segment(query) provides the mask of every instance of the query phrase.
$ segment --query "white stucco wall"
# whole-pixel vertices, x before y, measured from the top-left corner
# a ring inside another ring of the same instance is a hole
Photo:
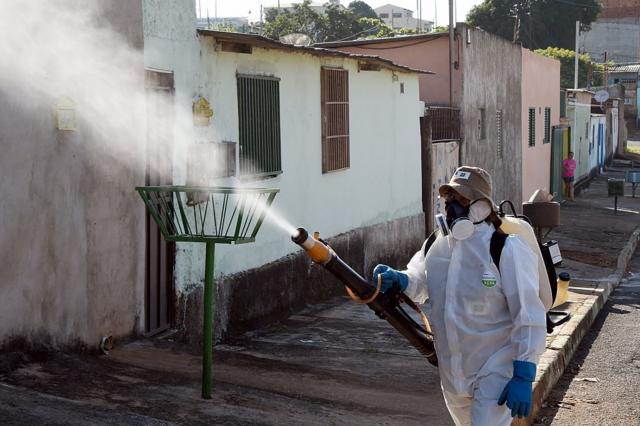
[[[145,66],[174,72],[176,119],[173,178],[175,184],[185,184],[187,175],[185,153],[194,144],[239,140],[236,73],[270,75],[280,78],[280,96],[282,175],[245,184],[252,186],[280,188],[273,207],[294,225],[318,231],[327,237],[361,227],[422,213],[419,117],[423,107],[419,103],[417,74],[397,72],[386,70],[358,72],[356,60],[254,48],[252,54],[223,52],[215,48],[213,37],[201,36],[199,41],[194,28],[195,17],[185,11],[192,7],[190,0],[169,6],[155,0],[145,0]],[[320,70],[322,65],[342,67],[349,71],[350,120],[350,169],[321,174]],[[215,268],[216,276],[238,272],[263,265],[298,250],[286,233],[269,222],[265,222],[255,243],[242,246],[216,245]],[[176,255],[176,285],[179,290],[201,283],[204,276],[204,244],[179,243]],[[210,125],[195,129],[190,125],[192,100],[196,96],[205,96],[214,112]],[[229,185],[231,180],[211,183]],[[400,83],[404,83],[404,93],[400,93]]]
[[[394,81],[390,70],[357,72],[357,61],[338,58],[322,58],[305,54],[293,54],[273,50],[255,49],[251,55],[214,51],[212,37],[202,37],[202,72],[198,94],[208,98],[215,113],[207,132],[211,141],[231,140],[238,141],[238,126],[236,73],[269,75],[280,78],[280,94],[282,174],[273,178],[254,182],[249,185],[280,188],[273,206],[292,224],[319,231],[327,237],[361,227],[421,213],[421,198],[418,81],[415,74],[397,73],[398,81]],[[321,174],[320,69],[322,65],[342,67],[349,71],[351,167],[347,170]],[[267,222],[258,235],[256,243],[244,246],[216,246],[216,275],[228,274],[259,266],[282,257],[297,250],[285,232]],[[181,245],[178,255],[176,275],[178,287],[200,282],[203,275],[204,247]],[[400,83],[404,83],[405,94],[400,94]]]

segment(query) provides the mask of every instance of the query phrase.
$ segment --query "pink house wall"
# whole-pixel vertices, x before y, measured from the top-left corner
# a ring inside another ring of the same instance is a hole
[[[550,190],[551,143],[544,143],[544,117],[545,107],[551,107],[551,127],[559,123],[560,93],[560,62],[554,59],[548,58],[526,49],[521,49],[522,55],[522,133],[522,193],[523,201],[527,201],[532,194],[538,189]],[[529,132],[528,120],[529,114],[529,108],[535,108],[535,146],[529,146],[528,140]]]
[[[388,59],[396,63],[405,65],[415,68],[434,72],[434,75],[423,75],[419,76],[420,94],[420,99],[428,105],[449,105],[449,59],[448,36],[443,36],[423,39],[407,37],[399,41],[392,41],[381,43],[361,44],[350,46],[335,45],[330,48],[350,53],[373,55]],[[454,74],[454,105],[459,104],[461,89],[461,66]]]

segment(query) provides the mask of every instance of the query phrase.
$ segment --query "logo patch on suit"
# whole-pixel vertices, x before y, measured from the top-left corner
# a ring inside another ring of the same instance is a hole
[[[496,286],[497,282],[497,278],[493,273],[489,272],[485,272],[482,276],[481,282],[484,287],[489,288]]]

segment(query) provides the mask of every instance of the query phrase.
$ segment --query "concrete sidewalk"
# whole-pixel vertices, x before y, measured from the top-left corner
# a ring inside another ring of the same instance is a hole
[[[212,401],[200,400],[200,357],[168,339],[136,341],[116,348],[110,355],[98,357],[62,354],[37,362],[29,363],[0,375],[0,418],[10,424],[37,423],[37,419],[45,420],[47,424],[210,424],[401,425],[451,425],[440,391],[438,372],[397,333],[366,308],[344,297],[311,307],[276,325],[249,333],[232,342],[216,346],[214,353],[214,393]],[[547,350],[539,367],[535,391],[536,409],[556,381],[611,291],[621,280],[640,235],[640,200],[629,197],[619,200],[620,213],[613,214],[613,199],[607,197],[606,178],[623,176],[624,164],[619,165],[596,179],[580,195],[577,202],[562,204],[562,226],[548,236],[558,240],[565,260],[562,269],[572,274],[571,300],[560,308],[572,313],[572,319],[547,339]]]

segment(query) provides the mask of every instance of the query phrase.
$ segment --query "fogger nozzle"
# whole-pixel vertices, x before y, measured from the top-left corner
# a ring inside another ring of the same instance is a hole
[[[325,264],[332,258],[331,250],[329,247],[315,237],[309,236],[308,232],[303,228],[297,228],[297,231],[291,238],[293,242],[301,246],[308,254],[313,261],[320,264]]]
[[[366,299],[370,297],[374,288],[369,282],[348,265],[329,247],[321,240],[317,232],[311,237],[304,228],[298,228],[291,238],[293,242],[301,246],[315,263],[320,264],[338,279],[360,299]],[[424,330],[399,306],[401,295],[397,294],[393,295],[375,292],[377,295],[369,299],[367,305],[381,318],[386,320],[427,358],[430,363],[437,366],[437,358],[433,340],[428,330],[428,325]]]

